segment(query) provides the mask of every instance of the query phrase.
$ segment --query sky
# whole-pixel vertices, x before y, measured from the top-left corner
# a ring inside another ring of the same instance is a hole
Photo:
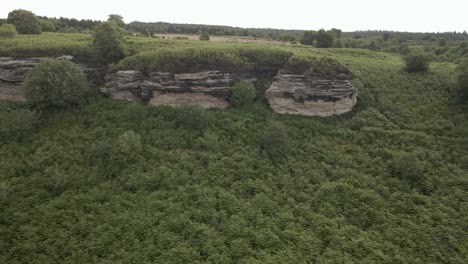
[[[83,19],[106,20],[108,14],[121,14],[127,23],[132,21],[153,22],[161,21],[175,23],[207,24],[246,27],[292,29],[310,30],[338,28],[344,31],[367,30],[386,30],[420,32],[461,32],[468,29],[468,0],[448,0],[440,1],[428,0],[424,1],[412,0],[356,0],[352,1],[338,0],[283,0],[279,1],[273,0],[268,1],[242,0],[229,1],[215,0],[194,0],[190,1],[172,0],[156,1],[142,0],[0,0],[0,18],[6,18],[11,10],[18,9],[24,9],[32,11],[37,15],[53,17],[63,17]]]

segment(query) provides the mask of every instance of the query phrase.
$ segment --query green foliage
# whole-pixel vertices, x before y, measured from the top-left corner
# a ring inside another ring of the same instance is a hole
[[[254,101],[256,96],[256,92],[255,88],[251,82],[247,81],[240,81],[240,82],[234,85],[231,89],[231,104],[235,107],[243,107],[252,105]]]
[[[56,30],[55,25],[50,21],[42,19],[39,20],[42,32],[55,32]]]
[[[292,54],[289,52],[274,48],[248,47],[215,47],[167,49],[158,49],[157,51],[143,52],[133,56],[126,58],[110,69],[114,71],[134,69],[144,72],[154,71],[187,72],[199,70],[214,69],[240,70],[255,71],[267,68],[280,68]]]
[[[399,153],[393,160],[392,165],[393,173],[397,176],[402,180],[409,182],[413,186],[417,186],[421,184],[425,177],[424,173],[425,165],[420,160],[416,154],[412,153]]]
[[[359,89],[359,99],[353,113],[329,118],[278,115],[258,102],[248,111],[230,108],[220,111],[186,107],[162,107],[97,98],[77,109],[68,109],[35,118],[27,104],[0,102],[0,119],[15,120],[7,112],[22,112],[25,122],[12,122],[7,128],[0,122],[0,211],[1,263],[297,263],[465,263],[467,254],[466,239],[468,235],[467,198],[468,116],[466,110],[450,101],[456,65],[463,51],[458,43],[447,42],[449,58],[432,62],[430,74],[407,74],[401,70],[403,63],[398,52],[400,34],[383,43],[381,31],[369,38],[364,31],[361,39],[342,39],[344,45],[356,45],[357,49],[317,49],[300,45],[245,44],[141,38],[130,38],[130,48],[135,55],[123,66],[162,69],[165,65],[202,68],[220,57],[248,69],[260,70],[267,65],[279,66],[290,60],[298,72],[305,70],[346,68],[354,74],[353,84]],[[46,33],[38,36],[19,36],[15,39],[0,40],[0,53],[28,56],[32,54],[89,54],[90,35]],[[273,122],[282,128],[281,136],[266,137]],[[366,50],[373,39],[385,53]],[[414,50],[419,43],[406,40],[405,45]],[[429,47],[438,46],[437,41],[426,40]],[[274,143],[276,138],[286,138],[285,144]]]
[[[340,38],[341,36],[341,30],[334,29],[330,31],[325,31],[324,29],[320,29],[318,32],[310,31],[305,31],[301,39],[301,44],[306,45],[314,45],[314,43],[316,43],[316,47],[321,48],[330,48],[333,46],[335,38]]]
[[[100,61],[106,63],[114,63],[120,60],[125,57],[125,53],[123,32],[121,28],[114,22],[104,22],[96,27],[94,32],[92,41],[97,55]]]
[[[14,38],[17,36],[17,32],[14,26],[15,25],[9,24],[4,24],[0,26],[0,38]]]
[[[313,45],[314,39],[315,41],[315,36],[313,31],[305,31],[300,41],[301,44],[306,45]]]
[[[461,92],[464,97],[468,98],[468,58],[465,58],[458,66],[457,71],[458,69],[457,80],[458,86]]]
[[[116,14],[113,14],[109,15],[107,22],[108,20],[108,22],[112,22],[116,23],[119,27],[123,28],[125,27],[125,23],[123,19],[123,16]]]
[[[5,137],[5,141],[9,137],[15,134],[26,134],[30,133],[34,126],[37,122],[37,117],[35,112],[24,109],[20,109],[16,110],[11,110],[4,112],[0,115],[0,137]]]
[[[24,92],[28,102],[39,109],[54,108],[62,108],[75,105],[79,105],[83,100],[87,90],[86,78],[80,67],[71,62],[63,60],[48,59],[40,62],[35,68],[28,73],[24,85]]]
[[[333,33],[331,32],[325,31],[324,29],[320,29],[317,33],[316,35],[317,47],[320,48],[330,48],[333,46],[334,38]]]
[[[42,32],[40,22],[38,18],[31,12],[26,10],[22,10],[21,9],[17,10],[13,10],[8,14],[7,23],[12,24],[14,25],[16,29],[19,34],[41,34]]]
[[[204,41],[209,41],[210,39],[210,38],[209,34],[205,31],[203,31],[200,36],[199,39],[199,40]]]
[[[420,53],[414,54],[413,53],[406,55],[404,58],[406,66],[405,65],[405,70],[408,72],[427,72],[429,69],[430,58],[427,54]]]
[[[263,150],[268,154],[271,159],[276,160],[283,158],[286,154],[289,146],[289,139],[287,130],[284,124],[277,122],[270,122],[266,127],[263,135],[261,141],[261,145]]]
[[[372,41],[369,45],[369,50],[376,51],[378,50],[378,47],[375,41]]]
[[[386,41],[390,40],[391,36],[392,35],[388,32],[385,32],[383,35],[383,40]]]

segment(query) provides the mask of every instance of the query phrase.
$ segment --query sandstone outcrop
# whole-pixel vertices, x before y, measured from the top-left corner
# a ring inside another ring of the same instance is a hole
[[[229,104],[230,94],[231,96],[230,88],[236,81],[248,79],[252,81],[256,80],[250,74],[235,73],[212,70],[189,73],[150,72],[148,76],[144,76],[140,71],[119,71],[106,77],[106,82],[105,86],[101,88],[101,91],[112,98],[132,101],[139,100],[156,105],[166,105],[173,106],[183,104],[197,104],[206,108],[226,108]]]
[[[195,72],[177,73],[155,71],[143,73],[135,70],[123,70],[106,75],[106,68],[87,65],[78,63],[82,68],[88,79],[88,83],[92,86],[101,86],[101,92],[111,98],[132,101],[141,101],[151,104],[173,106],[185,104],[197,104],[205,108],[225,108],[230,105],[231,89],[232,85],[241,80],[256,82],[257,78],[262,79],[270,79],[274,76],[272,84],[266,92],[265,96],[272,110],[278,113],[311,116],[328,116],[342,114],[352,110],[357,101],[357,92],[352,83],[352,76],[350,72],[337,62],[330,59],[317,60],[298,58],[293,58],[280,70],[267,69],[261,76],[258,72],[240,72],[232,69],[200,70]],[[32,69],[42,60],[47,58],[18,58],[0,57],[0,100],[8,100],[19,101],[24,100],[21,85],[28,71]],[[72,56],[62,56],[57,58],[74,61]]]
[[[297,73],[286,70],[278,73],[271,86],[266,92],[266,97],[272,110],[278,113],[285,114],[291,114],[309,116],[321,116],[323,117],[342,114],[352,110],[357,101],[357,91],[352,84],[352,75],[348,72],[334,72],[320,73],[308,71],[304,73]]]
[[[0,100],[24,101],[24,96],[22,90],[22,84],[29,70],[33,69],[41,60],[48,59],[44,57],[16,58],[6,57],[0,57]],[[104,77],[106,73],[106,68],[98,66],[91,66],[80,63],[77,63],[83,70],[87,77],[89,85],[96,86],[103,83]],[[65,55],[57,58],[58,59],[68,60],[72,61],[74,57]]]

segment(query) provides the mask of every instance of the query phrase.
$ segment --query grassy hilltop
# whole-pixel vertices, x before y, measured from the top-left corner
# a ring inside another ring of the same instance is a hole
[[[27,104],[0,101],[0,263],[422,263],[466,263],[468,259],[468,136],[468,110],[455,97],[455,64],[448,62],[432,62],[428,73],[406,73],[401,55],[357,49],[320,49],[299,45],[211,42],[128,37],[129,57],[111,67],[125,69],[141,61],[141,67],[158,65],[158,50],[164,49],[175,54],[204,49],[230,50],[235,49],[274,51],[277,56],[287,53],[303,57],[331,57],[346,65],[354,75],[354,84],[359,91],[358,104],[350,114],[327,118],[315,118],[274,114],[261,99],[249,107],[220,110],[204,110],[190,106],[176,108],[151,106],[107,99],[95,95],[84,107],[58,112],[38,114],[30,111]],[[92,61],[91,36],[87,34],[44,33],[38,36],[19,36],[14,39],[0,40],[0,56],[51,56],[68,54]],[[282,148],[270,153],[265,142]]]

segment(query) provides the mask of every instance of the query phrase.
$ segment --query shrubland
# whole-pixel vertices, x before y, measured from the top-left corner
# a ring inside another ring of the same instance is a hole
[[[463,263],[467,261],[468,211],[467,195],[468,119],[466,105],[450,100],[457,80],[456,69],[463,75],[465,64],[435,61],[428,72],[417,74],[404,71],[405,64],[401,55],[360,49],[319,49],[304,46],[262,45],[140,38],[129,38],[127,42],[130,55],[117,63],[110,69],[173,70],[222,65],[259,70],[268,65],[328,69],[350,71],[359,92],[358,103],[352,113],[327,118],[280,115],[272,112],[259,97],[243,96],[251,107],[231,107],[225,110],[205,110],[195,106],[160,107],[93,97],[79,108],[35,112],[28,103],[0,102],[0,248],[0,263],[74,263],[79,262],[128,263]],[[13,40],[0,40],[0,54],[32,53],[55,54],[65,51],[78,55],[92,51],[90,35],[45,33],[39,36],[20,36]]]

